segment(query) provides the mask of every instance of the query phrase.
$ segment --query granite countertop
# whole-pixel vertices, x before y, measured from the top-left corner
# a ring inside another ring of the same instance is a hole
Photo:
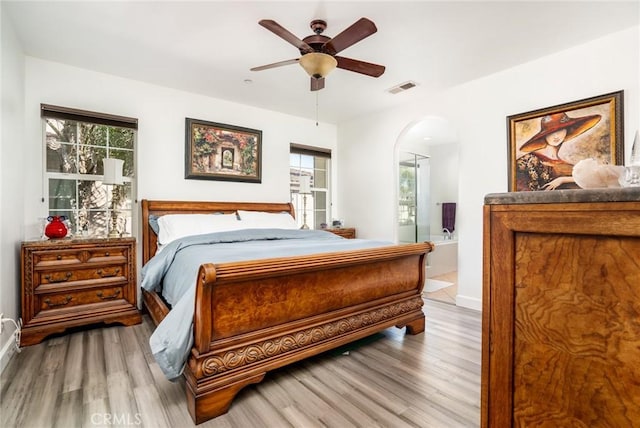
[[[603,202],[622,202],[635,201],[640,202],[640,187],[630,187],[626,188],[579,189],[571,190],[531,191],[486,194],[484,200],[486,205],[527,204],[566,203]]]
[[[60,246],[70,244],[90,244],[97,243],[114,242],[114,243],[131,240],[133,237],[129,235],[119,237],[97,236],[84,236],[79,235],[75,236],[67,236],[63,238],[56,239],[42,238],[36,237],[24,239],[22,243],[36,244],[49,245],[53,246],[60,245]]]

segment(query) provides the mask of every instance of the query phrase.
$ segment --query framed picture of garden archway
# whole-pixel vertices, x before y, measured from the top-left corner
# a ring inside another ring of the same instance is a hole
[[[190,179],[234,181],[261,183],[261,155],[262,131],[236,126],[199,120],[186,117],[185,178]]]
[[[623,131],[623,90],[607,94],[507,117],[508,135],[509,176],[509,191],[529,191],[579,188],[572,177],[573,166],[581,160],[591,158],[601,164],[622,165],[624,156]]]

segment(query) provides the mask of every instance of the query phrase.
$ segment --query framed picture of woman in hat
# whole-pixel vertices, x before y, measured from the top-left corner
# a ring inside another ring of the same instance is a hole
[[[582,159],[592,158],[602,164],[623,164],[624,149],[623,144],[623,90],[612,93],[507,117],[509,161],[509,191],[531,191],[579,188],[572,177],[573,166]]]

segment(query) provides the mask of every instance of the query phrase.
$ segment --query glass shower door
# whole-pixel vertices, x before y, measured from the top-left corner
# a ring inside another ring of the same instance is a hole
[[[428,240],[430,235],[429,206],[430,166],[428,157],[408,152],[401,152],[399,167],[398,232],[399,242],[410,243]]]

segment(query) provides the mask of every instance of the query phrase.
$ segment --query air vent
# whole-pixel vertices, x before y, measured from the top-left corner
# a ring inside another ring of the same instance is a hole
[[[413,81],[408,81],[403,83],[402,83],[391,88],[386,91],[390,93],[395,94],[405,91],[414,87],[417,86],[417,83]]]

